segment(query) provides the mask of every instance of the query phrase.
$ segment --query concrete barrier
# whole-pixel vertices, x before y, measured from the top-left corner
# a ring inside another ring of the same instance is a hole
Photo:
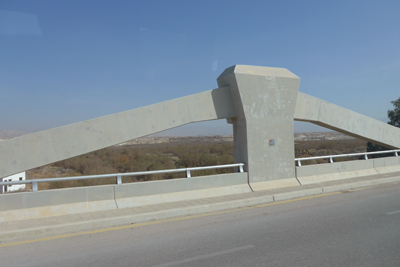
[[[315,183],[345,179],[377,174],[377,172],[374,168],[373,160],[359,160],[357,161],[353,161],[330,163],[309,165],[298,167],[296,167],[296,172],[297,178],[302,185]]]
[[[400,157],[388,157],[386,158],[382,158],[365,160],[361,160],[330,163],[309,165],[298,167],[296,167],[296,177],[302,185],[330,181],[373,175],[385,173],[400,172]]]
[[[234,173],[232,174],[226,174],[198,177],[194,177],[186,179],[177,179],[157,181],[152,181],[144,183],[133,183],[115,187],[115,197],[118,208],[122,208],[171,202],[227,195],[251,192],[248,182],[247,173]]]
[[[296,178],[288,178],[286,179],[279,179],[270,181],[258,182],[254,182],[250,183],[251,189],[254,191],[270,190],[271,189],[281,188],[293,186],[299,186],[300,184]]]
[[[34,192],[12,193],[0,195],[0,222],[5,221],[10,221],[55,216],[104,210],[115,209],[116,205],[114,198],[114,185],[107,185],[105,186],[99,186],[76,188],[50,190]]]
[[[374,162],[374,167],[376,171],[380,174],[387,173],[396,172],[400,172],[400,157],[388,157],[386,158],[378,158],[373,160]]]
[[[75,188],[61,189],[33,192],[13,193],[0,195],[0,222],[31,219],[89,212],[163,203],[176,201],[180,201],[251,192],[248,182],[247,173],[233,173],[226,174],[197,177],[134,183],[118,185],[110,185]]]

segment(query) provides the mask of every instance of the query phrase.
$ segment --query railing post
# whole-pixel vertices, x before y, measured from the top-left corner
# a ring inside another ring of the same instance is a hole
[[[32,191],[35,191],[33,192],[38,191],[38,187],[37,182],[32,182]]]
[[[365,159],[368,160],[368,154],[365,154]]]
[[[186,169],[186,177],[189,178],[191,177],[190,170],[191,169]]]
[[[398,157],[398,151],[395,151],[395,156]]]
[[[240,165],[239,168],[239,172],[244,172],[243,167],[243,165]]]
[[[331,156],[329,159],[330,163],[333,163],[333,158]]]
[[[301,164],[301,160],[296,161],[298,162],[298,166],[301,167],[302,165]]]
[[[117,175],[117,184],[122,184],[122,179],[121,175]]]

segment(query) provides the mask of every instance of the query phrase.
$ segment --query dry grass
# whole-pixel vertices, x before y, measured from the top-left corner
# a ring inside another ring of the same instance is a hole
[[[357,153],[366,152],[366,146],[367,142],[362,140],[356,139],[350,139],[348,140],[330,140],[310,141],[306,141],[296,142],[296,150],[306,149],[310,153],[307,155],[296,155],[296,158],[308,157],[317,156],[336,155],[343,154]],[[302,162],[302,165],[324,163],[328,162],[324,158],[319,160],[314,160]],[[345,158],[335,158],[335,161],[355,160],[360,157],[347,157]]]
[[[209,142],[205,143],[174,143],[154,144],[123,146],[112,147],[62,161],[49,165],[34,169],[28,172],[28,179],[63,177],[85,175],[89,175],[133,172],[157,170],[229,164],[234,162],[233,153],[233,146],[232,142]],[[64,182],[42,183],[38,185],[40,190],[47,189],[115,183],[115,178],[106,178],[104,179],[72,181]],[[123,182],[131,182],[168,179],[185,177],[185,173],[170,173],[168,174],[158,174],[142,176],[124,177]],[[217,169],[192,172],[192,176],[206,175],[232,172],[232,169]]]

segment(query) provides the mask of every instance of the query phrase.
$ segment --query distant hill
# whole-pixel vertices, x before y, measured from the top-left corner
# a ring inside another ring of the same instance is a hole
[[[327,140],[347,140],[354,139],[356,138],[337,132],[330,131],[332,132],[319,132],[299,133],[295,133],[294,136],[296,141],[308,141]]]
[[[0,140],[8,139],[24,135],[29,133],[28,131],[14,130],[0,130]]]
[[[233,135],[216,135],[212,136],[211,135],[207,136],[151,136],[139,138],[127,142],[120,145],[145,144],[150,144],[172,142],[187,142],[216,141],[233,141]],[[352,137],[341,133],[335,132],[310,132],[308,133],[295,133],[294,135],[295,141],[301,141],[334,140],[344,140],[355,139]],[[18,130],[0,130],[0,141],[24,135],[30,132]]]
[[[213,136],[163,136],[165,137],[148,136],[135,139],[118,145],[118,146],[123,145],[152,144],[167,143],[188,143],[211,142],[228,142],[233,141],[233,135],[215,135]],[[346,140],[355,139],[352,137],[341,133],[335,132],[311,132],[309,133],[295,133],[294,135],[295,141],[312,141],[335,140]]]

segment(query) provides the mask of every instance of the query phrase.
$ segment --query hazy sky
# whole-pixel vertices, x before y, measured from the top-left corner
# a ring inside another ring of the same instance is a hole
[[[387,121],[386,112],[392,107],[390,101],[400,98],[400,1],[354,1],[348,0],[323,1],[266,1],[216,1],[173,0],[115,1],[0,0],[0,130],[8,129],[36,131],[64,125],[135,108],[216,88],[216,79],[224,69],[235,64],[254,65],[286,68],[301,78],[300,91],[377,119]],[[230,130],[225,121],[201,124],[201,131],[209,133],[222,133]],[[297,125],[297,131],[314,130],[309,124]]]

